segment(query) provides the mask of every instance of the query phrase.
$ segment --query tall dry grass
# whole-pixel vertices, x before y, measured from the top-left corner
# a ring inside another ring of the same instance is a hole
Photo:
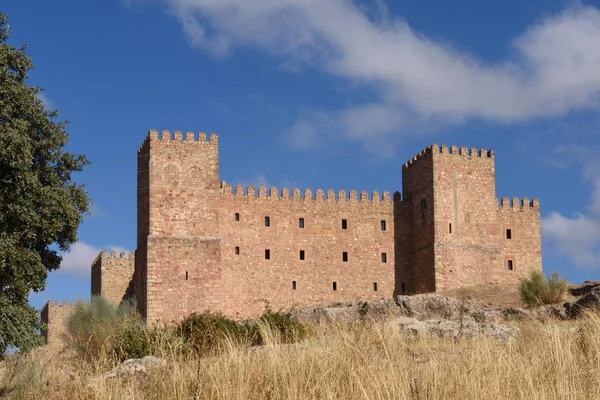
[[[224,337],[219,353],[200,358],[179,353],[165,354],[169,366],[162,371],[145,377],[101,380],[93,379],[95,368],[81,364],[73,377],[60,379],[57,370],[62,367],[51,362],[46,365],[48,380],[44,387],[36,386],[29,398],[60,399],[241,399],[532,399],[567,399],[600,398],[600,316],[592,313],[574,322],[525,322],[521,324],[521,335],[512,341],[500,342],[491,338],[464,339],[457,341],[449,339],[412,337],[401,334],[393,322],[362,323],[351,326],[315,326],[310,336],[299,343],[282,346],[276,332],[265,332],[266,347],[250,349]]]

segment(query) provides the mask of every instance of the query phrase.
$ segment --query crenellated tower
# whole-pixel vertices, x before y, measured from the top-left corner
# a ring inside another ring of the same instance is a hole
[[[218,159],[218,137],[213,132],[208,139],[203,132],[196,136],[192,131],[187,133],[163,131],[161,135],[155,130],[151,130],[138,151],[138,234],[135,262],[135,291],[139,309],[148,322],[160,320],[168,321],[180,319],[191,312],[212,309],[221,310],[220,282],[221,276],[218,210],[219,200]]]
[[[539,219],[539,204],[536,200],[520,207],[510,207],[517,212],[506,212],[507,207],[498,207],[495,186],[494,152],[490,150],[452,146],[440,146],[433,144],[403,166],[403,190],[410,207],[409,222],[411,235],[410,268],[412,285],[410,293],[431,292],[487,283],[515,282],[528,275],[530,269],[541,269],[541,247]],[[519,238],[514,235],[521,231]]]

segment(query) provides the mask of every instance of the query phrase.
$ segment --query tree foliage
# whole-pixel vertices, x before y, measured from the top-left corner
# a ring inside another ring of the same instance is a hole
[[[43,89],[27,85],[28,72],[34,67],[26,52],[26,45],[18,48],[7,43],[10,28],[7,24],[7,15],[0,13],[0,356],[9,345],[25,348],[36,342],[37,317],[27,300],[30,292],[43,290],[48,272],[59,268],[61,261],[58,251],[66,251],[77,239],[77,229],[89,207],[89,199],[82,185],[77,185],[72,179],[72,174],[83,169],[88,162],[85,156],[66,152],[63,148],[67,143],[66,122],[57,122],[58,112],[47,109],[38,96]]]

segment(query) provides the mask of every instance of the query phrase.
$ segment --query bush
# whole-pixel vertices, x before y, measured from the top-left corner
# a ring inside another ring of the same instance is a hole
[[[194,350],[202,354],[218,350],[225,338],[237,344],[256,345],[263,345],[270,342],[285,343],[291,343],[306,337],[307,329],[289,313],[275,312],[268,310],[258,319],[238,322],[230,319],[219,313],[207,312],[192,314],[180,323],[178,329],[179,334],[183,337],[187,344],[191,345]]]
[[[255,335],[253,335],[253,344],[258,345],[266,344],[268,335],[273,334],[277,336],[276,341],[282,343],[293,343],[306,337],[307,333],[307,328],[288,312],[275,312],[268,310],[258,319],[258,326],[262,325],[263,329],[258,329]]]
[[[532,271],[529,278],[521,281],[520,290],[521,299],[530,307],[551,304],[555,304],[561,302],[567,289],[567,282],[563,279],[559,278],[558,273],[554,272],[551,277],[544,278],[544,277],[541,271]]]
[[[132,303],[123,302],[118,308],[103,298],[94,296],[90,302],[80,302],[67,321],[68,339],[75,350],[86,360],[98,359],[103,353],[119,361],[131,358],[139,358],[149,355],[154,355],[159,349],[162,328],[158,327],[147,329]]]
[[[220,313],[213,313],[206,311],[201,313],[194,313],[183,320],[178,327],[178,332],[195,351],[203,354],[217,350],[223,339],[228,338],[239,343],[249,340],[252,335],[248,325],[231,320]]]

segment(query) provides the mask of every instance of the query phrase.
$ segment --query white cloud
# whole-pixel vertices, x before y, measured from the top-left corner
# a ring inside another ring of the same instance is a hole
[[[595,156],[600,149],[596,148],[574,147],[564,147],[559,149],[559,154],[571,154],[577,157],[579,161],[584,163],[583,175],[585,180],[592,185],[591,201],[585,213],[577,212],[571,217],[566,217],[555,211],[542,220],[542,232],[545,240],[549,240],[552,244],[554,250],[568,257],[576,267],[584,269],[600,268],[600,162]]]
[[[245,188],[251,185],[252,185],[256,188],[258,188],[264,185],[267,189],[273,186],[263,173],[257,173],[253,178],[240,180],[236,183],[233,184],[235,185],[240,184],[244,186]]]
[[[38,98],[42,103],[45,108],[49,110],[53,110],[55,109],[54,105],[43,92],[40,92],[36,95]]]
[[[379,96],[376,102],[354,106],[326,114],[302,116],[289,130],[291,144],[302,148],[316,142],[321,135],[334,133],[369,142],[373,136],[380,138],[387,135],[405,135],[433,120],[438,124],[455,125],[471,117],[508,123],[512,123],[540,117],[557,117],[572,110],[597,107],[600,102],[600,11],[592,6],[571,6],[558,15],[544,19],[530,27],[512,41],[512,56],[499,63],[487,63],[468,53],[426,37],[411,29],[405,21],[390,16],[381,0],[375,2],[375,17],[362,9],[354,2],[345,0],[155,0],[166,4],[170,13],[177,18],[191,43],[220,57],[226,56],[239,46],[256,47],[279,58],[283,64],[315,68],[373,89]],[[330,122],[322,126],[323,119]]]
[[[97,255],[101,252],[102,248],[98,248],[80,241],[73,244],[69,252],[63,254],[63,259],[60,267],[57,273],[72,275],[83,278],[90,277],[91,265]],[[109,252],[115,250],[118,255],[121,251],[130,252],[121,246],[108,245],[103,248]]]

